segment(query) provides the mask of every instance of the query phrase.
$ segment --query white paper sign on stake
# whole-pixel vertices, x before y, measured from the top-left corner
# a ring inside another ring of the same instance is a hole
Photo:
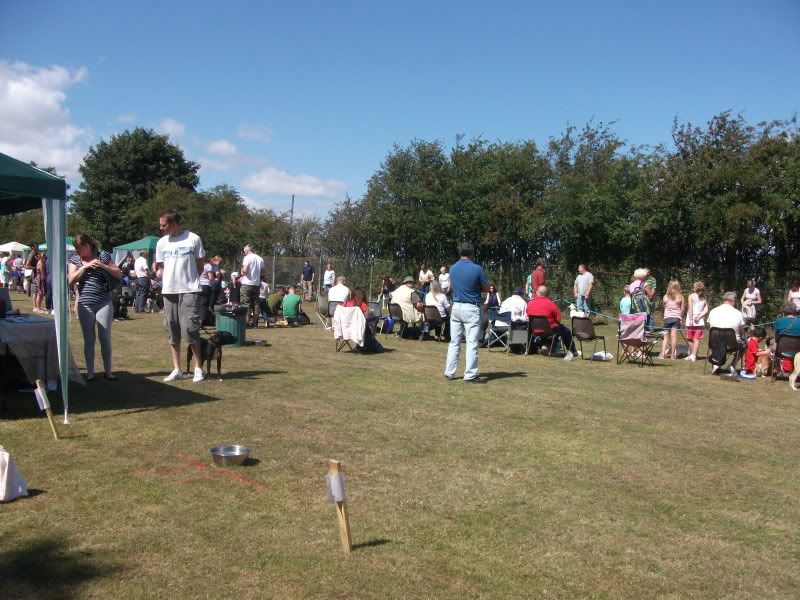
[[[34,391],[39,408],[43,411],[51,408],[46,392],[43,387],[37,386]]]
[[[346,501],[346,498],[344,484],[344,478],[342,473],[334,474],[328,473],[325,477],[329,499],[333,503],[342,502]]]

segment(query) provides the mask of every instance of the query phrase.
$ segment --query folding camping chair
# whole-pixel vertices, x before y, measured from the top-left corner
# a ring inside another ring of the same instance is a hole
[[[334,335],[336,352],[340,351],[346,346],[353,352],[358,352],[360,348],[364,346],[364,341],[366,334],[367,321],[362,310],[358,307],[345,307],[341,306],[336,310],[332,318],[332,326]]]
[[[597,335],[595,331],[593,321],[588,317],[576,317],[571,318],[571,325],[573,340],[577,340],[580,346],[581,356],[586,360],[586,355],[583,351],[582,344],[584,341],[589,342],[594,342],[592,357],[596,351],[598,340],[602,340],[603,344],[604,360],[607,353],[605,337]]]
[[[508,331],[508,335],[506,349],[507,353],[511,352],[511,346],[520,345],[524,346],[527,351],[528,335],[528,322],[511,321]]]
[[[327,295],[321,294],[317,296],[317,303],[316,314],[322,324],[326,328],[330,326],[330,315],[328,314],[329,304]]]
[[[735,330],[731,328],[724,328],[710,327],[709,332],[707,357],[704,363],[703,371],[705,374],[708,363],[719,367],[723,366],[730,355],[734,355],[731,365],[735,370],[737,360],[741,363],[744,353],[744,348],[738,341]],[[712,361],[713,353],[713,349],[723,342],[725,345],[725,355],[723,361],[718,365]]]
[[[776,340],[776,348],[774,356],[772,358],[772,380],[776,382],[778,378],[784,377],[788,377],[791,371],[787,373],[783,368],[783,361],[788,360],[794,363],[795,356],[800,352],[800,336],[789,334],[778,334]]]
[[[398,337],[402,338],[405,331],[409,324],[404,320],[403,313],[402,309],[400,305],[396,303],[389,303],[389,315],[393,320],[395,324],[398,328],[397,335]]]
[[[541,347],[546,345],[548,340],[550,341],[549,348],[549,354],[551,354],[559,341],[563,347],[563,341],[560,334],[553,331],[546,316],[536,315],[529,316],[528,331],[528,337],[526,347],[526,354],[529,354],[533,343],[538,339]]]
[[[445,318],[440,315],[438,307],[434,306],[424,306],[423,311],[424,321],[428,326],[428,331],[434,331],[436,335],[436,340],[437,342],[441,340],[442,332],[445,325]],[[418,340],[422,341],[424,336],[422,334]]]
[[[625,361],[642,367],[648,364],[655,367],[650,354],[656,342],[646,336],[645,326],[647,319],[647,313],[619,314],[618,348],[617,365]]]
[[[511,312],[498,313],[499,307],[491,307],[488,311],[488,324],[487,347],[489,349],[496,345],[500,345],[508,352],[508,344],[511,321]]]

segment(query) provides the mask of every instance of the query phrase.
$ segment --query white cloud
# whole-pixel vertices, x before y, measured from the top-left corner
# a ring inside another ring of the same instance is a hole
[[[239,152],[235,145],[227,140],[222,139],[212,141],[208,144],[207,149],[209,153],[224,156],[236,156]]]
[[[173,138],[178,138],[186,134],[186,126],[185,124],[170,118],[163,119],[158,125],[157,129]]]
[[[38,165],[55,167],[58,173],[72,180],[78,176],[77,169],[89,143],[90,135],[88,129],[72,124],[69,111],[64,105],[67,97],[65,90],[74,85],[86,81],[89,72],[84,66],[76,70],[56,65],[48,67],[36,67],[20,62],[11,63],[0,59],[0,151],[24,161],[35,161]]]
[[[244,178],[241,183],[242,187],[257,192],[267,194],[294,194],[307,197],[333,197],[344,192],[346,187],[343,182],[335,180],[323,180],[313,176],[304,174],[294,175],[270,166]]]
[[[126,113],[120,115],[116,117],[116,122],[124,124],[133,124],[137,116],[133,113]]]
[[[241,123],[238,128],[237,135],[240,139],[268,143],[271,141],[271,135],[262,125]]]

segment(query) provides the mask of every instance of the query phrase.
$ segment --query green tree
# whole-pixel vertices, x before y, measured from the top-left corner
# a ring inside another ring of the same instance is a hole
[[[153,224],[141,210],[141,206],[153,198],[160,184],[170,183],[192,193],[198,183],[198,164],[185,159],[182,149],[169,141],[168,136],[156,133],[149,129],[138,128],[112,136],[108,142],[102,140],[90,149],[84,158],[80,170],[83,180],[78,191],[73,194],[71,211],[84,220],[91,235],[98,239],[103,247],[112,247],[142,236],[152,231]]]

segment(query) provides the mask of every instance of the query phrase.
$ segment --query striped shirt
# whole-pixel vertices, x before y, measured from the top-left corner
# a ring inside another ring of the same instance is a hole
[[[111,301],[111,296],[108,290],[108,282],[111,275],[101,268],[89,268],[84,273],[78,283],[79,303],[84,305],[98,307],[103,305]],[[70,263],[78,269],[82,268],[83,264],[79,256],[76,254],[70,258]],[[104,251],[100,253],[99,258],[104,264],[109,264],[112,258],[110,253]]]

